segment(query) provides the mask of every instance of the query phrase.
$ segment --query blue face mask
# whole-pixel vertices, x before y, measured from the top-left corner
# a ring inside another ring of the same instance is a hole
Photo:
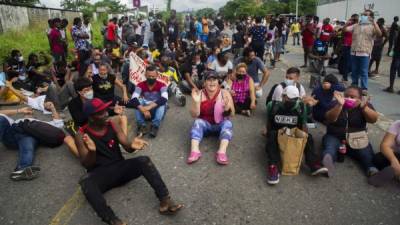
[[[370,23],[369,18],[368,16],[362,15],[360,18],[360,23],[363,24],[369,24]]]

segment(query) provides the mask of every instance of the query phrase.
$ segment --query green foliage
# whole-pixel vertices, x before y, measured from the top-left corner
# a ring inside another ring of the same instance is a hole
[[[215,10],[211,8],[202,8],[204,9],[197,10],[195,14],[198,18],[200,18],[204,16],[207,16],[205,17],[209,18],[213,16],[216,15],[216,10]]]
[[[260,1],[252,0],[231,0],[226,3],[219,11],[225,18],[232,21],[245,16],[265,16],[269,14],[282,14],[295,13],[296,9],[296,0],[282,0],[278,1],[274,0],[263,0],[261,5],[256,3]],[[316,13],[317,0],[299,0],[299,16],[303,15],[314,14]]]
[[[95,3],[94,6],[95,8],[100,7],[106,7],[110,10],[107,12],[112,13],[116,13],[123,12],[127,10],[127,6],[125,4],[121,4],[120,0],[103,0]]]
[[[172,0],[166,0],[167,8],[166,6],[167,12],[171,11]]]
[[[65,0],[61,1],[61,7],[63,7],[65,9],[72,10],[76,10],[76,11],[85,9],[86,8],[90,6],[90,3],[88,1],[84,0]]]

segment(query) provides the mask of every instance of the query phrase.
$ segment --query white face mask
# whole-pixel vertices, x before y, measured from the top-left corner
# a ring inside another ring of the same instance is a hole
[[[16,59],[20,62],[22,62],[24,60],[23,56],[20,56]]]
[[[24,75],[20,75],[19,74],[18,79],[23,81],[26,80],[26,76]]]
[[[83,97],[88,100],[89,100],[93,99],[94,95],[94,94],[93,90],[89,90],[91,91],[87,91],[87,92],[83,94]]]
[[[103,79],[106,79],[108,76],[108,74],[103,75],[99,74],[99,77]]]
[[[286,79],[285,82],[287,86],[294,85],[295,83],[295,81],[293,80]]]

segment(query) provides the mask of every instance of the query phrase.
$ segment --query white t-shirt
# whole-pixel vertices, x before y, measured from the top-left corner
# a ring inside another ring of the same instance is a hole
[[[62,119],[54,119],[51,121],[43,121],[32,118],[23,118],[15,120],[4,114],[1,114],[0,112],[0,116],[1,116],[7,119],[10,125],[14,124],[14,123],[16,124],[23,121],[29,119],[27,120],[34,121],[39,121],[44,122],[55,127],[62,129],[64,127],[64,123]]]
[[[44,104],[46,96],[44,95],[40,95],[42,96],[34,97],[36,98],[26,97],[28,98],[27,105],[31,107],[33,109],[41,111],[45,114],[51,114],[51,112],[46,110],[44,107]]]
[[[272,98],[273,101],[282,101],[282,97],[283,89],[285,89],[280,84],[275,88]],[[301,98],[305,96],[306,94],[304,87],[300,84],[300,96]]]
[[[218,73],[227,74],[229,70],[232,70],[233,69],[233,65],[231,61],[228,60],[226,64],[223,66],[221,66],[218,62],[218,60],[215,60],[211,63],[210,68],[211,69],[217,72]]]

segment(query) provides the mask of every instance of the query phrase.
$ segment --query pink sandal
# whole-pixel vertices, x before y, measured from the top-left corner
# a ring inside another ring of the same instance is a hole
[[[191,164],[197,161],[201,158],[202,155],[201,152],[197,152],[191,151],[191,152],[187,160],[187,164]]]
[[[223,165],[227,165],[229,162],[228,158],[226,153],[218,153],[217,151],[216,156],[216,160],[218,164]]]

